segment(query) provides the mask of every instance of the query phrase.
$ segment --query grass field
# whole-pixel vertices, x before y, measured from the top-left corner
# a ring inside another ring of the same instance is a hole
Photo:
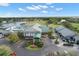
[[[79,23],[71,23],[74,28],[78,28],[76,29],[79,30]]]
[[[26,23],[30,25],[33,25],[37,23],[43,25],[47,25],[47,21],[43,20],[35,20],[31,21],[27,21]],[[49,27],[55,28],[59,26],[60,26],[62,25],[54,24],[48,24]]]
[[[59,26],[60,26],[62,25],[54,24],[50,24],[49,27],[55,28]]]
[[[26,21],[26,23],[32,25],[37,23],[40,24],[46,24],[46,21],[42,20],[34,20],[32,21]]]
[[[33,48],[31,47],[32,45],[29,46],[25,48],[31,51],[34,51],[42,49],[37,47]]]

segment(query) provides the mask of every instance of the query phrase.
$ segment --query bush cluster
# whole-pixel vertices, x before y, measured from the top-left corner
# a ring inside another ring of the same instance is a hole
[[[0,45],[0,56],[10,56],[10,55],[12,52],[11,48],[8,46],[4,45]]]
[[[34,44],[39,48],[40,48],[44,45],[43,44],[42,42],[37,42],[37,40]]]

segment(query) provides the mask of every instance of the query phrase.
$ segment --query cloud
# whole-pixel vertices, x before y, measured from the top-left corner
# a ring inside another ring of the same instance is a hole
[[[25,12],[25,9],[21,8],[18,8],[19,11],[21,11]]]
[[[47,9],[49,7],[45,5],[38,5],[39,7],[43,9]]]
[[[33,5],[31,6],[27,6],[26,8],[30,10],[40,10],[40,7],[38,6]]]
[[[27,6],[26,8],[30,10],[38,10],[47,9],[49,7],[45,5],[33,5],[31,6]]]
[[[42,13],[48,13],[48,11],[43,10]]]
[[[0,3],[0,6],[9,6],[11,4],[7,3]]]
[[[54,8],[54,6],[49,6],[52,8]]]
[[[64,9],[62,8],[56,8],[56,11],[60,11]]]

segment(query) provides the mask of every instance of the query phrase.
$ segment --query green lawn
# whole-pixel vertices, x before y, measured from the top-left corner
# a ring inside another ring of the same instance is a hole
[[[42,20],[34,20],[32,21],[26,21],[27,24],[33,25],[37,23],[40,24],[46,24],[46,21]]]
[[[49,27],[51,27],[55,28],[59,26],[60,26],[62,25],[54,24],[50,24]]]
[[[4,45],[0,45],[0,56],[10,56],[10,55],[12,52],[11,48],[8,46]]]
[[[31,47],[31,45],[25,48],[32,51],[40,50],[41,48],[36,47],[34,48]]]
[[[78,31],[79,29],[79,23],[71,23],[73,27],[77,28]]]

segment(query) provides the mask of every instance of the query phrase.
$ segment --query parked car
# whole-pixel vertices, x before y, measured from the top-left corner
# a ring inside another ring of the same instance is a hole
[[[74,44],[70,43],[64,43],[63,46],[74,46]]]

